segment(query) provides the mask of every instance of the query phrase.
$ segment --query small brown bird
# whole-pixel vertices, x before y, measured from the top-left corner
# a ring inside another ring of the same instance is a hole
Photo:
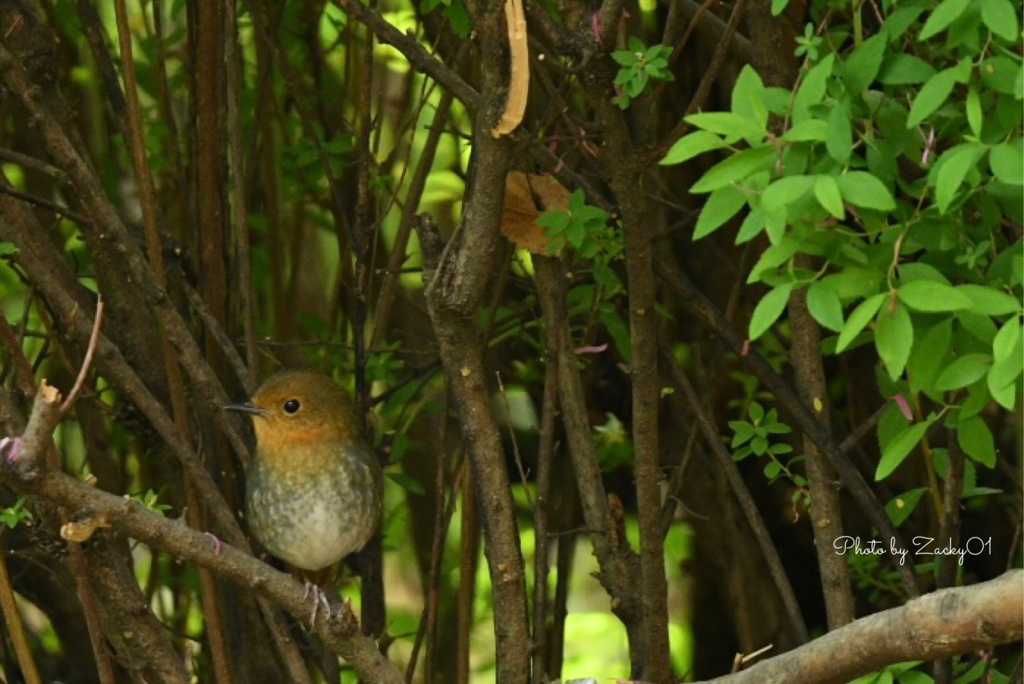
[[[309,575],[335,564],[345,556],[363,548],[378,526],[382,507],[382,472],[377,459],[362,437],[354,407],[348,394],[332,379],[320,373],[290,370],[271,375],[258,389],[249,403],[228,405],[225,409],[252,414],[257,442],[255,456],[247,468],[246,512],[251,531],[269,552]],[[317,585],[307,580],[307,589],[314,592],[314,608],[311,622],[315,622],[317,605],[328,605]]]

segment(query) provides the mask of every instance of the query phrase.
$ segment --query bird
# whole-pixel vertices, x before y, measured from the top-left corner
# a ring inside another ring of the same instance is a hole
[[[303,370],[282,370],[266,379],[247,402],[225,406],[226,410],[251,415],[256,437],[255,454],[246,467],[246,517],[252,534],[270,553],[294,567],[306,580],[306,595],[313,591],[313,612],[309,622],[315,626],[317,607],[322,604],[330,618],[330,607],[315,578],[324,579],[324,572],[346,556],[362,549],[376,531],[381,519],[383,492],[381,465],[361,432],[354,404],[346,391],[326,374]]]

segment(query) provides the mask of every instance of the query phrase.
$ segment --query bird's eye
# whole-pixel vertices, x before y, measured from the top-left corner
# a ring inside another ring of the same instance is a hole
[[[300,402],[296,399],[289,399],[284,403],[283,408],[285,412],[289,414],[293,414],[297,412],[300,408]]]

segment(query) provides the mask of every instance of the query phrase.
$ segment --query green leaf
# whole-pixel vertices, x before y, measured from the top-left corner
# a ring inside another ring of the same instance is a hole
[[[785,206],[771,210],[765,209],[765,227],[769,240],[773,245],[778,243],[784,238],[787,221],[787,212]]]
[[[842,220],[845,216],[844,206],[839,186],[834,177],[827,175],[819,175],[815,177],[814,186],[814,194],[818,201],[826,211],[838,219]]]
[[[767,123],[768,112],[762,101],[762,96],[764,89],[764,85],[758,73],[749,65],[745,65],[736,79],[731,96],[731,109],[733,113],[757,122],[762,130],[757,131],[757,137],[763,137],[765,127]]]
[[[996,458],[994,441],[992,433],[983,419],[977,416],[960,421],[957,430],[958,441],[965,454],[984,466],[991,468],[995,466]]]
[[[1019,58],[1014,60],[1002,55],[997,55],[983,61],[979,70],[981,78],[983,84],[999,92],[1007,94],[1014,95],[1019,87],[1019,79],[1021,75],[1021,64]]]
[[[887,43],[887,36],[881,32],[861,43],[847,59],[843,67],[843,78],[848,93],[855,95],[868,88],[878,74]]]
[[[777,267],[788,260],[799,250],[801,243],[787,236],[777,243],[770,246],[764,250],[758,260],[752,268],[747,280],[747,284],[757,282],[764,271]]]
[[[957,287],[956,289],[970,298],[973,303],[970,310],[976,313],[992,316],[998,316],[1020,312],[1022,308],[1021,301],[1017,298],[1005,292],[987,286],[972,284],[965,284]]]
[[[795,124],[810,118],[809,109],[814,105],[820,103],[825,93],[827,79],[831,75],[834,63],[834,54],[830,54],[805,74],[793,101],[792,119]]]
[[[918,57],[908,54],[898,53],[890,56],[881,70],[878,79],[881,83],[888,85],[902,85],[923,83],[936,73],[934,68],[927,62]]]
[[[731,112],[701,112],[685,117],[685,121],[698,128],[718,134],[734,141],[740,138],[764,137],[766,133],[765,127],[753,119]]]
[[[735,432],[731,444],[731,448],[735,448],[750,440],[754,435],[754,426],[748,422],[744,421],[729,421],[728,425]]]
[[[928,18],[918,37],[918,41],[924,41],[945,29],[967,9],[971,0],[943,0],[936,7]]]
[[[787,176],[774,181],[764,192],[761,198],[762,205],[766,211],[771,211],[785,206],[795,201],[812,188],[815,179],[811,176],[798,175],[796,176]]]
[[[899,274],[902,282],[908,282],[916,280],[926,280],[938,282],[950,285],[949,281],[943,273],[933,266],[924,262],[912,262],[899,265]]]
[[[911,425],[891,440],[887,445],[884,450],[876,470],[875,477],[876,482],[882,480],[889,476],[905,459],[920,441],[932,423],[932,418],[928,420]]]
[[[866,299],[854,309],[848,318],[839,336],[836,349],[836,353],[842,352],[874,317],[886,297],[886,293],[880,293]]]
[[[925,492],[930,491],[925,487],[910,490],[899,496],[895,497],[885,506],[885,510],[891,521],[894,526],[898,527],[912,514],[921,498]]]
[[[773,17],[777,17],[782,14],[789,2],[789,0],[771,0],[771,13]]]
[[[986,26],[996,35],[1015,44],[1019,37],[1018,15],[1019,11],[1009,0],[983,0],[981,10],[982,19]]]
[[[921,5],[905,5],[901,4],[891,8],[891,12],[885,20],[882,29],[888,36],[890,43],[901,42],[905,39],[905,34],[910,25],[917,21],[918,17],[925,11],[926,7]]]
[[[1010,185],[1024,185],[1024,139],[1019,137],[1013,140],[992,147],[989,153],[989,165],[994,175],[1001,181]]]
[[[757,236],[764,229],[766,220],[765,214],[761,208],[752,208],[742,223],[737,233],[735,241],[737,245],[747,242]]]
[[[972,132],[975,136],[980,138],[982,130],[983,120],[983,114],[979,95],[976,87],[972,84],[968,91],[965,107],[967,119]]]
[[[984,146],[975,143],[958,146],[945,152],[937,165],[941,164],[936,175],[936,199],[940,212],[946,213],[969,170],[974,166],[984,151]]]
[[[949,351],[952,338],[952,317],[947,317],[930,328],[913,346],[910,358],[908,362],[908,369],[913,391],[919,391],[932,392],[934,380],[939,369],[944,366]]]
[[[713,232],[734,216],[746,203],[746,194],[735,186],[727,185],[712,192],[705,203],[697,220],[692,240],[697,240]]]
[[[836,332],[842,331],[844,320],[841,301],[834,287],[827,281],[817,280],[808,287],[807,296],[807,306],[811,315],[818,323],[826,328]]]
[[[975,313],[968,308],[955,311],[955,316],[961,328],[975,338],[987,346],[991,345],[997,332],[996,326],[990,317],[980,314]]]
[[[882,360],[892,380],[896,381],[901,377],[906,366],[914,340],[914,332],[910,315],[904,306],[898,304],[891,315],[886,307],[880,310],[876,319],[875,343],[879,356]]]
[[[919,280],[904,283],[898,290],[899,298],[908,306],[916,310],[928,312],[953,311],[970,307],[973,303],[969,297],[950,285],[932,281]]]
[[[625,67],[629,67],[636,63],[638,60],[636,53],[630,50],[620,50],[618,51],[614,51],[611,55],[614,61],[620,65]]]
[[[783,140],[791,142],[825,141],[828,130],[828,122],[818,119],[809,119],[791,127],[782,137]]]
[[[1005,322],[993,340],[993,356],[996,363],[1000,362],[1009,357],[1021,336],[1022,332],[1022,328],[1019,320],[1016,316]]]
[[[850,171],[838,177],[839,186],[844,199],[851,204],[868,209],[876,209],[882,211],[890,211],[896,208],[895,201],[891,193],[884,183],[872,174],[862,171]]]
[[[992,357],[986,354],[965,354],[953,360],[939,375],[935,383],[935,390],[940,391],[947,391],[964,387],[983,377],[992,365]]]
[[[828,282],[837,292],[841,300],[851,300],[869,296],[877,291],[882,278],[882,273],[877,270],[850,266],[839,272],[825,276],[822,280]]]
[[[1018,336],[1011,352],[1004,358],[995,362],[990,369],[987,376],[987,385],[994,399],[1007,410],[1012,410],[1015,404],[1016,388],[1016,381],[1024,369],[1024,337]]]
[[[827,152],[835,161],[844,166],[848,164],[852,149],[853,143],[849,112],[845,104],[839,103],[832,110],[829,115],[827,136],[825,140]]]
[[[748,336],[751,341],[755,340],[777,321],[781,315],[788,301],[789,296],[794,284],[790,282],[777,286],[770,291],[759,301],[752,314],[750,323]]]
[[[770,146],[766,145],[738,152],[712,167],[690,188],[690,192],[695,194],[710,192],[731,183],[742,179],[758,171],[769,167],[775,161],[775,150]]]
[[[930,115],[943,104],[952,91],[954,86],[958,79],[957,66],[939,72],[930,77],[917,94],[910,109],[906,125],[908,129],[914,127]]]
[[[727,146],[727,142],[716,134],[706,131],[698,130],[676,141],[659,163],[663,165],[670,165],[684,162],[702,153]]]

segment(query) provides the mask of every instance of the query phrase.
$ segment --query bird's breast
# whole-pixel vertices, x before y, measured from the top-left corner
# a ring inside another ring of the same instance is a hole
[[[347,554],[361,550],[377,526],[381,505],[379,469],[371,453],[357,455],[338,450],[326,458],[291,458],[291,467],[280,467],[282,461],[257,457],[248,471],[246,506],[249,525],[256,538],[274,555],[297,567],[308,570],[318,570],[335,563]]]

